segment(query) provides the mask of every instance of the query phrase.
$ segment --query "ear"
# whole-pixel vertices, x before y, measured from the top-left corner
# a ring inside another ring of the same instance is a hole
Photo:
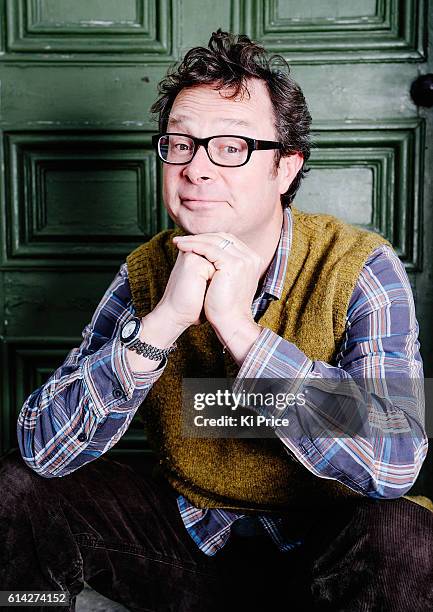
[[[304,159],[302,154],[298,152],[291,155],[282,157],[280,160],[278,170],[278,178],[280,185],[280,194],[286,193],[302,166]]]

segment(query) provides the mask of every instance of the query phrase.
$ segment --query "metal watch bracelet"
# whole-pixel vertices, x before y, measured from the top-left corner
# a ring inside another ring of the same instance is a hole
[[[166,357],[177,348],[177,344],[175,343],[171,346],[165,349],[160,349],[141,341],[137,339],[127,346],[127,348],[134,351],[143,356],[152,360],[161,360]]]

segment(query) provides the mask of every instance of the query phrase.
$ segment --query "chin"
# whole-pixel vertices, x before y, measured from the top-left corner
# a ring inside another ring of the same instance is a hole
[[[174,222],[188,234],[201,234],[206,233],[229,232],[234,233],[229,228],[227,223],[220,219],[215,219],[215,217],[203,217],[189,218],[186,216],[182,215]]]

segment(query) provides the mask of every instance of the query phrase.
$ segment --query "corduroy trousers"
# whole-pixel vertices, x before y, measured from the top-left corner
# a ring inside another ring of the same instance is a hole
[[[27,467],[17,451],[0,460],[0,591],[69,591],[70,606],[31,608],[38,610],[75,610],[75,598],[86,582],[97,591],[133,611],[160,612],[272,611],[276,610],[370,612],[433,611],[433,513],[407,499],[385,500],[366,499],[344,503],[327,512],[312,509],[298,517],[287,516],[288,524],[306,540],[301,549],[282,553],[267,536],[240,537],[232,535],[224,548],[211,557],[202,553],[186,531],[177,508],[175,492],[162,478],[140,474],[128,466],[103,456],[62,478],[43,478]]]

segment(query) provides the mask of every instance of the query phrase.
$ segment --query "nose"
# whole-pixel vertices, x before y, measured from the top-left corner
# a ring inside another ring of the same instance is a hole
[[[185,166],[182,174],[192,182],[192,183],[197,184],[214,180],[217,172],[217,167],[211,162],[205,149],[201,144],[199,146],[191,162]]]

